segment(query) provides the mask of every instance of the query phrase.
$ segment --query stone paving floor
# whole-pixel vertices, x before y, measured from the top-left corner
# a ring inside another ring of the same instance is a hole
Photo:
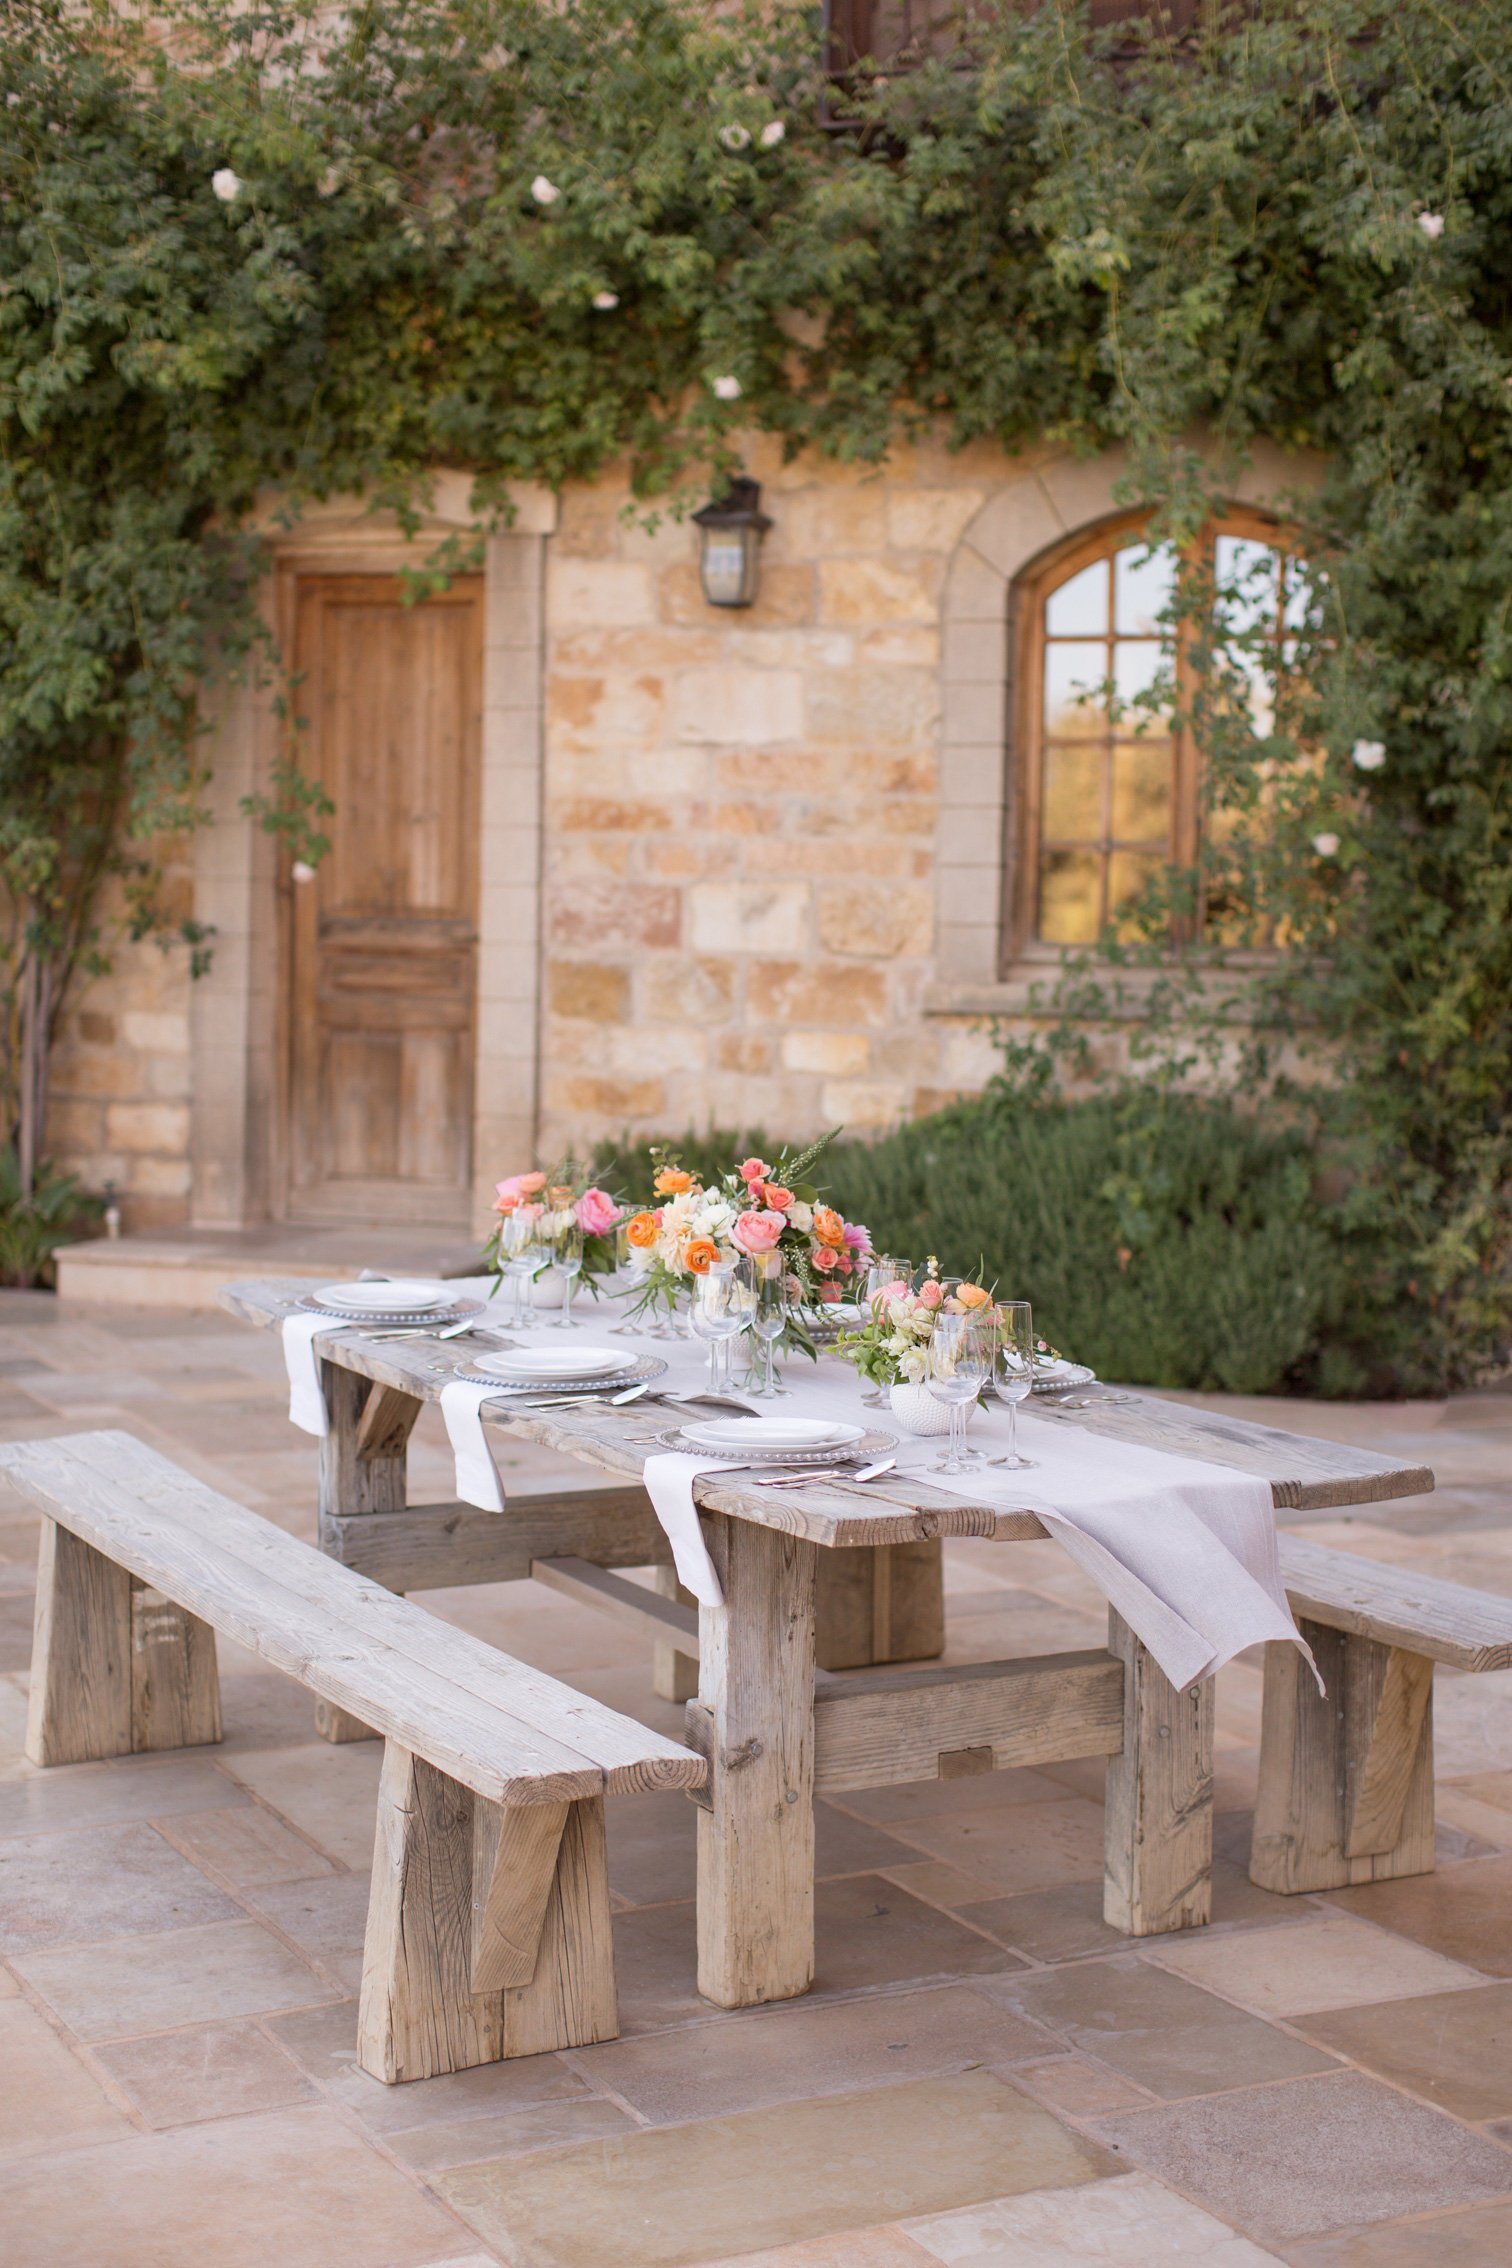
[[[1246,1660],[1220,1677],[1216,1926],[1131,1947],[1100,1922],[1101,1771],[1087,1764],[884,1790],[820,1804],[819,1982],[809,1999],[764,2011],[716,2013],[693,1988],[693,1808],[672,1795],[609,1804],[624,2032],[617,2042],[388,2090],[356,2070],[351,2051],[379,1748],[320,1744],[303,1692],[223,1644],[224,1746],[37,1774],[20,1759],[35,1527],[12,1497],[0,1510],[0,2253],[16,2268],[620,2268],[1145,2268],[1175,2260],[1213,2268],[1468,2268],[1512,2261],[1512,1674],[1438,1680],[1440,1871],[1395,1885],[1288,1901],[1253,1890],[1244,1870],[1261,1678]],[[285,1424],[276,1344],[221,1317],[95,1311],[0,1294],[0,1438],[123,1425],[297,1533],[313,1529],[314,1448]],[[1395,1407],[1226,1406],[1432,1463],[1437,1495],[1307,1522],[1319,1539],[1512,1593],[1512,1397]],[[962,1544],[949,1550],[951,1657],[969,1659],[1100,1643],[1100,1603],[1054,1546]],[[679,1714],[652,1699],[644,1645],[535,1585],[430,1594],[432,1609],[672,1732]],[[419,1492],[449,1495],[445,1444],[428,1416],[414,1451]],[[508,1477],[516,1488],[550,1485],[557,1461],[527,1448]]]

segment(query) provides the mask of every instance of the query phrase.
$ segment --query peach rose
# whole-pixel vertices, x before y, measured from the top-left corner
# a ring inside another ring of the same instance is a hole
[[[731,1237],[738,1249],[749,1255],[763,1254],[776,1248],[785,1227],[784,1217],[779,1211],[747,1211],[738,1215],[731,1229]]]
[[[989,1302],[989,1294],[982,1286],[964,1282],[956,1287],[954,1295],[956,1301],[963,1308],[969,1311],[984,1307]]]
[[[655,1245],[660,1229],[658,1214],[650,1211],[642,1211],[633,1216],[626,1225],[626,1234],[631,1245],[638,1249],[647,1249]]]
[[[579,1227],[587,1235],[604,1235],[613,1230],[620,1220],[620,1210],[606,1191],[596,1186],[588,1188],[572,1208]]]
[[[935,1310],[941,1306],[945,1295],[942,1287],[938,1281],[932,1278],[926,1280],[919,1288],[917,1295],[919,1303],[928,1309]]]
[[[674,1196],[688,1193],[694,1186],[694,1177],[683,1169],[662,1168],[656,1175],[653,1184],[654,1193],[665,1196]]]
[[[546,1187],[546,1175],[542,1172],[531,1172],[517,1177],[520,1191],[523,1196],[534,1196]]]
[[[840,1215],[828,1206],[817,1206],[814,1212],[813,1233],[821,1245],[838,1248],[844,1244],[844,1223]]]
[[[766,1162],[756,1157],[751,1157],[741,1163],[738,1169],[741,1177],[748,1185],[764,1181],[772,1170]]]
[[[514,1210],[523,1200],[536,1194],[545,1186],[545,1174],[536,1172],[507,1177],[496,1185],[496,1211],[507,1212]]]
[[[718,1258],[718,1246],[709,1238],[693,1238],[684,1246],[682,1254],[683,1265],[687,1272],[701,1277]]]
[[[822,1274],[827,1274],[840,1267],[840,1256],[836,1250],[827,1246],[823,1246],[812,1255],[812,1267]]]
[[[752,1195],[768,1208],[786,1213],[794,1203],[794,1197],[791,1191],[767,1180],[757,1185],[752,1185]]]

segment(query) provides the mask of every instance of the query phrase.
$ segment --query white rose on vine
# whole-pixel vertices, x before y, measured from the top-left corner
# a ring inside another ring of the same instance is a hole
[[[543,174],[537,174],[531,184],[531,195],[536,202],[543,206],[549,206],[557,201],[561,194],[560,189]]]
[[[784,122],[780,120],[772,120],[763,127],[759,137],[762,148],[771,148],[777,146],[784,140],[786,130]]]
[[[217,199],[226,203],[235,202],[244,184],[230,167],[223,167],[212,173],[211,188]]]
[[[1417,225],[1426,238],[1434,242],[1443,235],[1445,224],[1444,217],[1440,214],[1432,212],[1422,212],[1417,217]]]
[[[739,399],[744,391],[741,382],[735,375],[718,375],[712,379],[712,391],[717,399],[728,402]]]
[[[1331,859],[1339,852],[1341,839],[1336,833],[1324,831],[1311,838],[1311,847],[1321,859]]]
[[[1361,739],[1354,743],[1351,753],[1353,763],[1358,770],[1369,773],[1379,770],[1385,764],[1386,752],[1384,742]]]

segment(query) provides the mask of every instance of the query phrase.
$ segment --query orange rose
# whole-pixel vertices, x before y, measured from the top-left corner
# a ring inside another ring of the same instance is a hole
[[[687,1272],[701,1277],[718,1258],[718,1246],[709,1238],[694,1238],[683,1247],[682,1260]]]
[[[643,1211],[633,1216],[625,1225],[627,1237],[631,1245],[639,1249],[648,1249],[656,1244],[660,1226],[657,1215],[650,1211]]]
[[[976,1284],[962,1283],[955,1288],[954,1298],[961,1307],[969,1311],[984,1307],[988,1302],[990,1296],[984,1288]]]
[[[844,1224],[840,1215],[830,1207],[818,1206],[814,1210],[813,1225],[814,1236],[821,1245],[837,1249],[844,1245]]]
[[[666,1196],[674,1196],[688,1193],[694,1186],[694,1176],[683,1169],[663,1168],[655,1176],[653,1187],[656,1194]]]

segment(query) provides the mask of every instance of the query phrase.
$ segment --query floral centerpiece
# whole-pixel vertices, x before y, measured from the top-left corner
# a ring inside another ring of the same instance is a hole
[[[570,1156],[551,1175],[537,1170],[507,1177],[496,1185],[495,1223],[484,1248],[484,1261],[501,1283],[504,1271],[503,1242],[506,1219],[522,1211],[540,1221],[543,1243],[571,1219],[582,1230],[582,1278],[596,1289],[595,1279],[612,1274],[617,1264],[616,1232],[628,1207],[600,1186],[596,1186]]]
[[[939,1313],[985,1310],[991,1305],[991,1292],[975,1282],[960,1282],[948,1288],[932,1273],[916,1289],[903,1278],[880,1288],[870,1300],[870,1318],[857,1330],[840,1334],[834,1350],[875,1385],[922,1385],[928,1373],[928,1348]]]
[[[822,1201],[820,1190],[804,1177],[833,1137],[832,1133],[794,1156],[784,1148],[773,1163],[752,1155],[708,1185],[680,1165],[675,1151],[654,1148],[653,1196],[660,1201],[631,1214],[624,1228],[643,1282],[639,1305],[672,1304],[690,1278],[704,1275],[718,1260],[774,1255],[786,1271],[788,1294],[795,1308],[813,1310],[837,1302],[872,1250],[868,1231]],[[793,1335],[809,1346],[808,1335],[798,1323]]]

